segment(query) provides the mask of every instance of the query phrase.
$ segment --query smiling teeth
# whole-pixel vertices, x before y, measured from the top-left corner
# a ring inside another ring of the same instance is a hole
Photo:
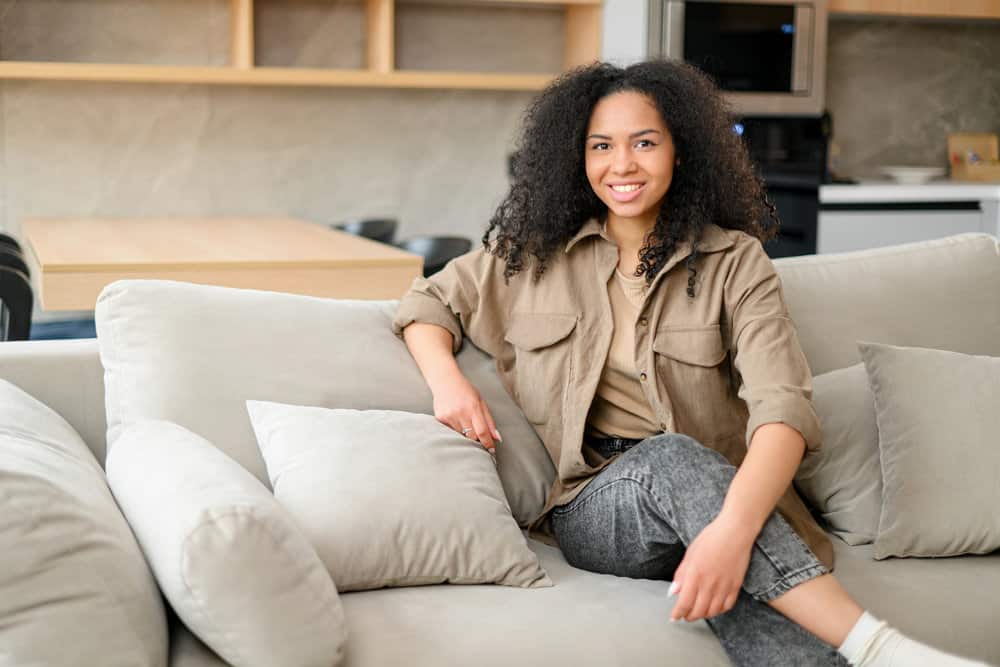
[[[631,192],[639,189],[642,185],[632,184],[627,185],[614,185],[610,187],[617,192],[623,192],[621,193]]]

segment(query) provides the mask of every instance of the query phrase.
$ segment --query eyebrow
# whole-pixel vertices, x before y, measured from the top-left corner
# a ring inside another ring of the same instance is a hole
[[[628,138],[633,139],[648,133],[660,133],[659,131],[651,128],[632,133]],[[587,139],[600,139],[609,140],[612,138],[610,136],[598,134],[592,134],[587,137]]]

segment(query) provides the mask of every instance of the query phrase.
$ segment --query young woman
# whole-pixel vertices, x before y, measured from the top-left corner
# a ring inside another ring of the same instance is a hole
[[[774,235],[778,221],[716,89],[698,70],[677,62],[653,61],[621,69],[604,63],[578,69],[557,79],[530,105],[516,157],[513,183],[484,234],[483,247],[457,259],[431,279],[418,279],[400,304],[392,328],[403,337],[433,393],[435,415],[440,421],[492,451],[502,441],[488,407],[453,359],[465,336],[496,359],[498,374],[540,436],[559,474],[533,530],[555,537],[569,564],[596,572],[672,581],[672,621],[705,619],[736,665],[975,665],[909,639],[863,610],[833,577],[833,547],[790,484],[805,452],[820,447],[820,427],[811,403],[811,376],[783,301],[779,279],[760,242]]]

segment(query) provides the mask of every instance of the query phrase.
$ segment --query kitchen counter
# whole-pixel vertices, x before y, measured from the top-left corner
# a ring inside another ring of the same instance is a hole
[[[821,186],[819,192],[820,207],[817,240],[817,253],[841,252],[913,242],[968,232],[987,233],[1000,236],[1000,184],[938,181],[920,185],[909,185],[886,181],[868,181],[857,184],[831,184]]]
[[[1000,200],[1000,184],[938,181],[920,185],[909,185],[886,181],[864,181],[858,184],[836,184],[822,185],[819,190],[820,204],[920,202],[995,201]]]

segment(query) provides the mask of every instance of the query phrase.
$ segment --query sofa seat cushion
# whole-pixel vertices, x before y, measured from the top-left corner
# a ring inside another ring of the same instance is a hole
[[[834,575],[860,604],[878,618],[885,620],[904,633],[936,648],[1000,666],[1000,634],[996,631],[1000,610],[1000,551],[987,555],[968,555],[945,558],[895,558],[879,561],[873,560],[874,544],[850,546],[838,538],[833,538],[837,568]]]
[[[697,665],[701,667],[727,667],[731,664],[706,622],[669,624],[668,582],[632,579],[591,573],[569,566],[558,549],[530,539],[528,543],[555,584],[553,588],[521,589],[483,585],[464,586],[442,585],[346,593],[342,595],[350,636],[345,667],[380,667],[384,665],[508,667],[550,667],[565,664],[580,667],[652,665]],[[1000,636],[996,631],[997,601],[995,591],[1000,590],[1000,554],[934,559],[909,558],[873,561],[871,545],[851,546],[833,536],[837,565],[836,577],[864,607],[909,635],[936,647],[1000,665]],[[225,665],[183,628],[172,636],[171,667],[221,667]]]
[[[349,628],[348,666],[373,667],[386,665],[508,667],[550,667],[560,665],[632,667],[638,665],[697,665],[701,667],[729,667],[730,663],[722,647],[705,622],[670,624],[669,612],[675,600],[666,596],[670,582],[627,578],[593,573],[570,566],[558,549],[531,539],[527,541],[555,585],[549,588],[522,589],[484,585],[455,586],[445,585],[345,593],[342,597]]]

